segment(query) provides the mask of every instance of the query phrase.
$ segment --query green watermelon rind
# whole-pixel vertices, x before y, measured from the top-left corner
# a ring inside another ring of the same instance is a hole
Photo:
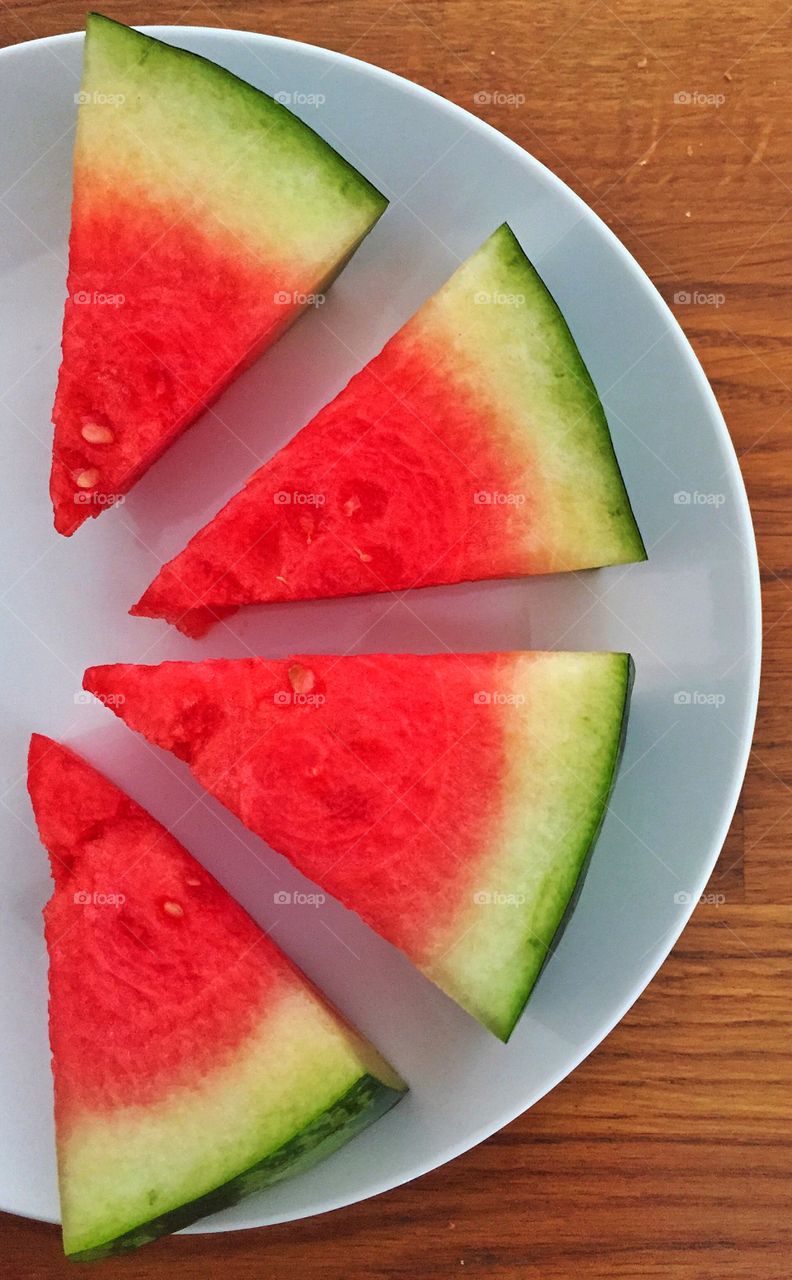
[[[230,1180],[194,1200],[176,1207],[113,1238],[67,1254],[68,1260],[78,1262],[94,1261],[133,1250],[162,1236],[183,1229],[198,1219],[230,1207],[244,1198],[285,1178],[303,1172],[338,1149],[354,1136],[383,1115],[403,1096],[402,1092],[367,1073],[332,1104],[318,1115],[288,1141]]]
[[[539,949],[529,943],[528,952],[530,959],[524,971],[522,984],[518,987],[509,1014],[501,1019],[487,1021],[488,1028],[505,1043],[509,1039],[527,1004],[539,977],[558,946],[581,893],[594,848],[604,821],[622,757],[626,738],[631,694],[635,673],[634,662],[629,654],[612,655],[623,659],[623,706],[620,732],[614,743],[609,761],[605,762],[602,772],[603,784],[600,803],[588,828],[579,834],[577,850],[569,857],[569,891],[558,908],[551,902],[553,908],[547,917],[547,926],[541,933],[550,940],[546,948]]]

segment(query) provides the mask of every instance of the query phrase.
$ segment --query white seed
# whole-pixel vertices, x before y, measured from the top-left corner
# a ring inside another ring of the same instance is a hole
[[[370,554],[366,553],[356,547],[355,550],[361,562],[366,563],[371,562],[372,558]]]
[[[100,479],[100,472],[95,468],[89,468],[78,474],[76,478],[76,483],[79,488],[84,489],[90,489],[96,487]]]
[[[359,499],[355,496],[353,496],[346,501],[343,505],[343,511],[349,518],[360,508],[361,504]]]
[[[88,442],[92,444],[111,444],[114,440],[114,432],[108,427],[97,423],[89,422],[83,425],[81,429],[81,435]]]
[[[180,917],[184,915],[184,911],[181,905],[177,902],[171,900],[164,902],[163,909],[167,914],[173,917]]]
[[[306,694],[311,692],[315,685],[316,681],[315,674],[309,669],[300,664],[294,664],[289,669],[288,674],[288,678],[294,692],[301,694]]]
[[[195,878],[187,878],[185,882],[187,886],[192,887],[200,887],[201,881]]]

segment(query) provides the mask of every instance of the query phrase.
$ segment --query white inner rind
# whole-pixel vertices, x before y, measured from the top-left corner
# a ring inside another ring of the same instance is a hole
[[[487,430],[497,439],[510,466],[509,491],[527,505],[514,504],[511,529],[515,554],[524,551],[527,572],[554,572],[642,560],[645,553],[623,483],[598,395],[562,314],[508,227],[503,225],[454,274],[446,285],[427,301],[396,340],[443,354],[439,369],[486,411]],[[537,519],[525,519],[528,509],[537,512]]]
[[[503,752],[506,771],[498,814],[479,858],[473,857],[467,897],[449,935],[435,939],[434,954],[424,967],[435,982],[497,1034],[508,1035],[543,961],[571,895],[606,804],[619,749],[628,688],[628,655],[605,653],[539,653],[518,655],[501,669],[502,688],[491,693],[513,700],[502,708]]]
[[[387,202],[353,167],[282,105],[213,64],[99,16],[89,16],[74,162],[91,199],[111,201],[116,193],[144,193],[149,200],[195,220],[211,233],[222,231],[267,264],[289,263],[322,280],[344,260],[380,215]]]
[[[404,1085],[379,1056],[296,976],[265,1013],[257,1030],[241,1044],[229,1063],[196,1079],[194,1086],[173,1088],[157,1103],[94,1111],[69,1117],[67,1130],[59,1135],[59,1175],[65,1250],[70,1254],[93,1248],[225,1184],[289,1142],[368,1074],[399,1090]]]

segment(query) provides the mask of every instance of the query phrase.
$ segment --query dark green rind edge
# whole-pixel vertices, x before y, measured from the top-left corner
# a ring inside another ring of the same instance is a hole
[[[578,866],[566,905],[561,908],[556,925],[546,951],[539,961],[529,965],[518,993],[515,997],[512,1014],[501,1022],[487,1022],[488,1027],[503,1043],[507,1042],[523,1012],[539,976],[558,945],[580,895],[595,845],[603,823],[623,752],[626,737],[630,700],[635,671],[632,656],[625,654],[625,662],[622,715],[620,733],[614,747],[607,783],[589,835],[580,848]]]
[[[235,92],[241,91],[246,96],[266,99],[270,108],[297,129],[313,139],[315,147],[325,153],[330,152],[359,189],[358,196],[370,199],[373,215],[369,231],[387,207],[390,201],[359,170],[309,125],[270,95],[204,56],[168,43],[140,31],[135,27],[118,21],[96,11],[89,11],[86,20],[86,36],[91,23],[104,24],[121,29],[128,35],[135,37],[143,43],[149,42],[183,59],[203,63],[219,80],[228,82]],[[348,256],[361,244],[359,240]]]
[[[566,339],[575,374],[590,394],[592,414],[596,421],[601,449],[612,465],[615,480],[619,482],[621,489],[622,508],[619,513],[624,520],[628,515],[633,527],[628,530],[631,535],[632,562],[639,563],[649,558],[630,500],[615,450],[606,414],[595,385],[563,313],[538,270],[530,260],[509,224],[505,221],[492,235],[502,237],[504,251],[509,250],[518,267],[529,270],[544,292],[554,311],[556,324]]]
[[[351,1088],[284,1145],[232,1179],[202,1196],[135,1227],[122,1235],[93,1247],[65,1254],[70,1261],[79,1262],[95,1261],[135,1249],[166,1234],[178,1231],[204,1216],[215,1213],[236,1203],[245,1197],[284,1178],[305,1170],[329,1155],[388,1111],[403,1095],[403,1091],[391,1087],[372,1075],[366,1073]]]

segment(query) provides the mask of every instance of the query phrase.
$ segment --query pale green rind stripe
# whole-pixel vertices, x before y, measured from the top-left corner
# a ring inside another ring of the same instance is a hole
[[[468,900],[454,922],[453,935],[436,939],[437,959],[425,966],[430,977],[504,1041],[508,1038],[532,990],[589,857],[603,819],[623,745],[633,668],[629,655],[605,653],[540,653],[513,656],[502,668],[502,692],[525,701],[503,708],[505,776],[500,810],[466,891]]]
[[[145,1223],[112,1240],[67,1254],[70,1261],[92,1261],[132,1250],[163,1235],[180,1230],[200,1218],[215,1213],[276,1182],[306,1170],[332,1153],[389,1110],[403,1095],[374,1077],[366,1075],[283,1146],[246,1171],[205,1195]]]
[[[501,437],[501,451],[510,463],[510,489],[527,497],[526,511],[535,511],[538,518],[526,521],[517,507],[513,524],[517,549],[521,546],[533,571],[557,571],[643,560],[646,554],[616,459],[605,415],[591,378],[561,312],[508,226],[504,224],[466,261],[405,327],[398,340],[444,354],[442,364],[448,376],[476,403],[487,406],[489,430]]]
[[[322,280],[346,259],[383,211],[388,201],[324,140],[280,103],[206,59],[152,38],[96,13],[89,17],[74,163],[91,178],[81,183],[80,199],[107,200],[117,193],[144,193],[152,202],[174,208],[210,231],[222,228],[264,262],[286,263]]]
[[[128,1248],[182,1224],[288,1174],[339,1145],[405,1089],[401,1080],[373,1049],[320,998],[297,972],[283,994],[264,1011],[260,1023],[229,1060],[197,1078],[193,1086],[173,1088],[155,1103],[86,1111],[70,1117],[58,1134],[59,1176],[65,1252],[71,1256]]]

